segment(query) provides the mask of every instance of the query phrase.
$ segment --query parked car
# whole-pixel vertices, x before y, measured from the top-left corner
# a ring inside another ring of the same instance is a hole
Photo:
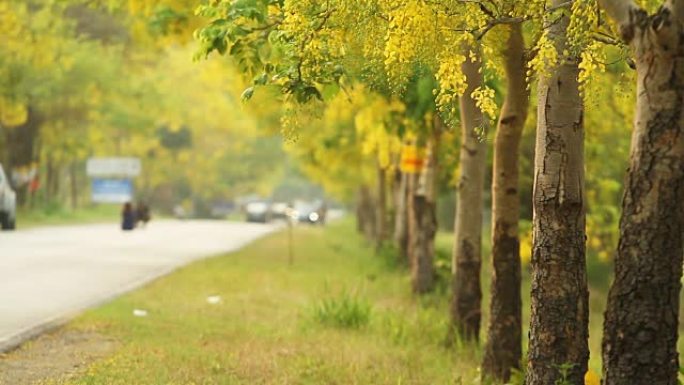
[[[5,173],[1,164],[0,165],[0,228],[3,230],[11,230],[15,229],[16,223],[16,195],[10,186],[9,181]]]
[[[252,202],[245,205],[245,210],[246,218],[247,222],[260,222],[264,223],[269,222],[271,218],[270,204],[266,202]]]

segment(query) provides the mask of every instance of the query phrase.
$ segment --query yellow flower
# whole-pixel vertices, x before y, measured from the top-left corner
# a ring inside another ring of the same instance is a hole
[[[531,232],[521,237],[520,244],[520,254],[521,262],[524,266],[530,263],[532,256],[532,241]]]
[[[600,377],[592,370],[590,369],[586,372],[585,377],[585,385],[600,385]]]

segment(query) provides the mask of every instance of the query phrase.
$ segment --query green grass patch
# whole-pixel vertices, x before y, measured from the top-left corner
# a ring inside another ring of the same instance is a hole
[[[345,328],[357,329],[367,325],[370,320],[372,307],[370,303],[355,293],[351,293],[344,289],[340,294],[327,296],[314,304],[312,308],[312,312],[315,320],[322,324],[336,327]]]
[[[288,264],[288,238],[286,232],[270,236],[232,254],[198,262],[82,316],[67,327],[98,332],[119,341],[119,348],[111,358],[90,364],[86,372],[67,380],[55,380],[56,384],[80,385],[259,384],[455,384],[459,378],[469,385],[476,378],[480,353],[478,349],[445,349],[444,344],[448,322],[447,301],[437,297],[415,298],[410,291],[409,279],[405,269],[393,269],[356,235],[351,221],[344,220],[324,226],[297,226],[294,230],[294,264]],[[147,309],[148,317],[133,317],[133,309]],[[209,304],[206,297],[221,296],[221,303]]]
[[[119,221],[121,207],[118,205],[95,205],[87,206],[74,210],[63,206],[53,205],[41,207],[30,209],[23,209],[18,212],[17,219],[17,225],[21,228],[28,228],[40,226],[47,226],[105,222],[114,222]]]

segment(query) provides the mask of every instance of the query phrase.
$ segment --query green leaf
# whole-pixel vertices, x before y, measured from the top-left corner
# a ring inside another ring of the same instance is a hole
[[[241,95],[241,100],[244,102],[249,101],[252,97],[254,93],[254,87],[250,87],[246,89],[245,89]]]
[[[254,79],[253,82],[256,85],[264,85],[266,84],[268,80],[268,76],[266,73],[262,73],[262,74]]]
[[[229,53],[232,56],[239,54],[242,49],[242,45],[240,41],[236,41],[231,47]]]

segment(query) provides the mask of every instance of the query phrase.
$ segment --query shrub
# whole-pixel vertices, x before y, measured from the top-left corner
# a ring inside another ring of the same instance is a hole
[[[335,327],[357,329],[368,324],[370,320],[371,310],[371,306],[367,300],[363,299],[356,295],[345,291],[337,296],[329,296],[314,304],[313,309],[313,313],[315,320],[325,325]]]

